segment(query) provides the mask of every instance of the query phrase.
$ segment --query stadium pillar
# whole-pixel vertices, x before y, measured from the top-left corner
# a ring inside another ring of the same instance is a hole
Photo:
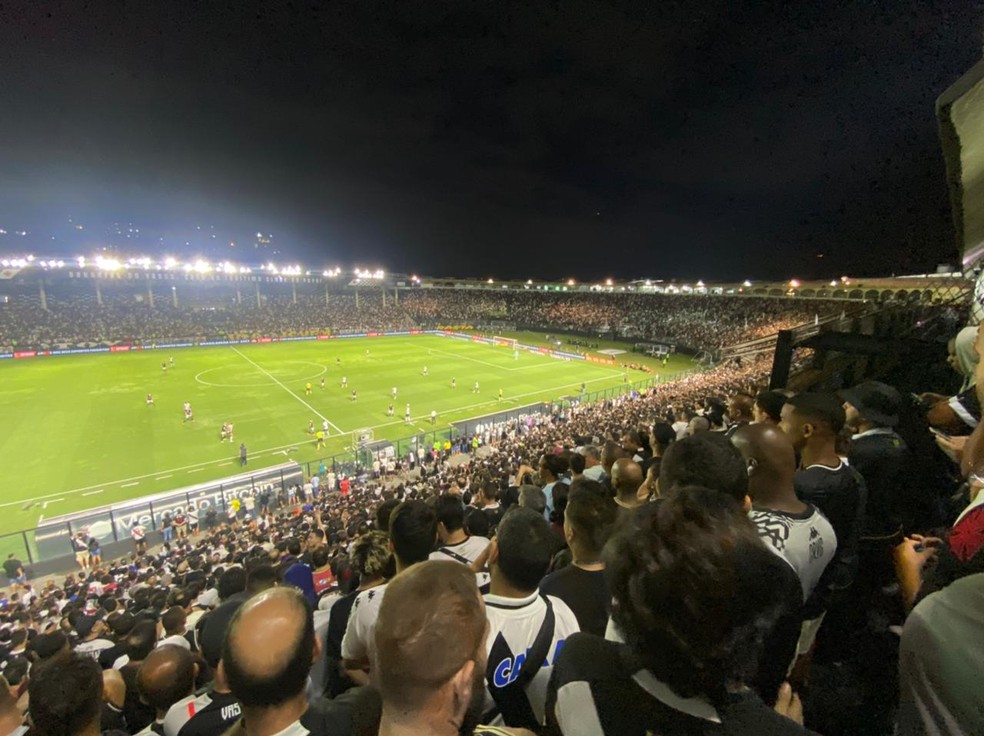
[[[325,292],[325,302],[326,306],[329,305],[329,294],[327,281],[324,286]]]
[[[172,303],[174,308],[178,308],[178,300],[176,286],[172,285],[171,290],[172,288]]]
[[[241,305],[242,301],[241,287],[237,284],[236,291],[236,295],[237,305]]]
[[[295,306],[297,304],[296,285],[296,281],[292,283],[292,302]]]
[[[383,286],[382,291],[382,306],[385,310],[386,304],[386,290],[385,286]]]
[[[769,390],[785,389],[787,383],[791,366],[793,334],[791,330],[781,330],[778,334],[774,352],[773,363],[769,384]]]
[[[101,290],[100,284],[97,278],[95,282],[96,296],[98,305],[101,306],[103,305]]]
[[[257,308],[261,308],[261,298],[259,286],[258,281],[255,285],[255,292]]]
[[[355,289],[355,306],[358,311],[359,308],[359,293],[358,289]]]
[[[43,279],[39,279],[39,294],[40,298],[41,306],[44,311],[48,311],[46,292]]]
[[[394,289],[394,301],[395,305],[399,306],[399,289],[398,287]]]
[[[152,289],[152,285],[150,281],[148,281],[147,291],[148,303],[151,309],[153,309],[155,305],[154,304],[154,298]]]

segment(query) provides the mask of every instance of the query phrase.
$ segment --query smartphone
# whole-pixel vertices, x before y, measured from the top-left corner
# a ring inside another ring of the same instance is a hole
[[[930,426],[929,430],[937,436],[942,438],[946,440],[950,440],[952,439],[951,435],[947,434],[936,428]]]

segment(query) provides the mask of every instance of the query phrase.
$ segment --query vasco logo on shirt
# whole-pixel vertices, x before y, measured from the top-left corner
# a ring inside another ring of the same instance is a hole
[[[496,666],[493,672],[493,686],[500,688],[505,687],[515,680],[519,675],[528,654],[529,650],[521,653],[515,657],[507,657],[501,660]],[[551,666],[556,659],[564,643],[563,639],[557,641],[554,647],[552,655],[549,655],[542,665],[545,667]]]

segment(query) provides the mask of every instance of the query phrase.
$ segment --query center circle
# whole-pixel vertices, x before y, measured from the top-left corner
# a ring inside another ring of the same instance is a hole
[[[212,387],[239,388],[262,387],[272,385],[276,385],[276,381],[287,382],[308,381],[318,378],[327,372],[327,367],[313,362],[305,361],[283,361],[280,365],[310,366],[321,369],[316,373],[300,377],[278,375],[278,370],[263,369],[274,377],[263,382],[245,383],[221,383],[207,380],[203,377],[216,371],[228,370],[229,366],[219,366],[202,371],[195,375],[195,380],[200,384]]]

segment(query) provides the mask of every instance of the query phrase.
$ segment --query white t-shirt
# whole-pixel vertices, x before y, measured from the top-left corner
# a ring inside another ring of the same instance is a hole
[[[814,507],[807,503],[807,510],[798,515],[766,508],[754,508],[749,511],[749,516],[768,547],[786,560],[793,568],[800,580],[805,602],[813,591],[826,567],[833,558],[837,547],[837,539],[832,524]]]
[[[192,648],[186,636],[182,634],[183,635],[172,635],[165,637],[158,641],[157,647],[168,645],[173,645],[182,647],[189,650]]]
[[[444,561],[453,560],[467,564],[474,562],[485,550],[490,543],[490,539],[480,536],[470,536],[465,541],[454,544],[442,544],[437,551],[431,553],[428,559]],[[486,572],[478,572],[476,576],[476,583],[480,589],[490,583],[490,575]]]
[[[385,592],[386,584],[358,593],[350,614],[341,649],[343,659],[350,660],[371,660],[374,647],[374,628]]]
[[[517,676],[528,649],[533,645],[543,623],[547,605],[537,591],[527,597],[519,599],[502,597],[489,594],[485,595],[486,612],[490,627],[486,645],[489,658],[486,673],[487,679],[501,688]],[[554,630],[545,665],[541,667],[526,689],[530,703],[539,722],[543,724],[547,686],[554,662],[568,636],[579,631],[577,619],[565,602],[553,596],[548,596],[554,612]],[[487,688],[484,710],[492,709],[496,704]],[[503,725],[501,717],[495,717],[489,725]]]
[[[96,639],[89,641],[84,641],[78,644],[75,648],[75,652],[81,655],[87,656],[93,659],[98,660],[100,653],[104,650],[114,646],[113,642],[105,639]]]
[[[194,693],[180,700],[171,706],[168,710],[162,723],[163,725],[164,736],[177,736],[182,727],[197,713],[197,698]]]

